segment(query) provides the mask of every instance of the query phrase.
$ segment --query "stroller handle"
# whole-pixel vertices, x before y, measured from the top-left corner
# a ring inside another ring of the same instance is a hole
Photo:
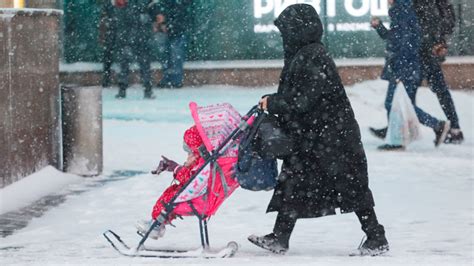
[[[257,113],[260,113],[264,111],[258,108],[260,107],[258,105],[254,105],[243,118],[244,120],[248,120],[251,116]]]
[[[250,116],[257,112],[258,110],[258,105],[254,105],[248,112],[245,116]]]

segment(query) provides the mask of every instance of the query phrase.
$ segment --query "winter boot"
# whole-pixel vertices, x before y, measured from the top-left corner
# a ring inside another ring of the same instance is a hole
[[[164,81],[160,81],[157,85],[158,88],[166,89],[170,89],[174,87],[172,85],[171,82]]]
[[[464,140],[463,134],[461,130],[459,129],[457,129],[451,128],[449,131],[445,140],[444,143],[449,144],[461,144]]]
[[[178,89],[183,87],[183,84],[181,83],[177,83],[169,81],[165,81],[161,80],[157,85],[158,88],[169,89]]]
[[[146,88],[144,92],[144,98],[147,99],[154,99],[156,98],[151,87],[150,88]]]
[[[114,97],[117,99],[122,99],[126,98],[126,89],[122,88],[120,88],[117,95]]]
[[[366,235],[367,233],[367,239],[365,236],[362,240],[358,248],[357,252],[350,255],[369,256],[377,256],[381,254],[385,253],[389,251],[389,245],[385,235],[384,227],[380,224],[373,230],[367,230]]]
[[[388,127],[387,129],[387,127],[379,129],[376,129],[372,127],[369,127],[369,130],[372,135],[376,137],[381,139],[385,139],[387,132]]]
[[[260,236],[250,235],[248,238],[249,241],[257,246],[270,251],[276,254],[280,254],[282,255],[286,253],[289,248],[289,246],[288,242],[282,241],[273,233],[264,236],[258,237]]]
[[[437,147],[442,143],[444,142],[450,130],[450,121],[442,121],[432,130],[434,130],[435,136],[436,136],[434,141],[435,147]]]
[[[135,225],[140,235],[145,235],[154,221],[155,220],[139,220],[141,221],[137,221],[136,225]],[[155,240],[156,240],[164,236],[166,230],[164,224],[160,224],[162,225],[156,227],[150,232],[149,237]]]
[[[403,151],[405,150],[405,146],[400,145],[384,144],[379,146],[378,145],[377,149],[383,151]]]

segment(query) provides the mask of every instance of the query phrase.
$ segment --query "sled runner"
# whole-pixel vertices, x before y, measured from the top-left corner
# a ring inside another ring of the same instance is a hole
[[[226,247],[217,250],[213,250],[207,247],[207,248],[202,247],[195,249],[188,250],[180,249],[163,249],[150,247],[143,245],[138,251],[128,246],[117,234],[110,230],[107,230],[103,235],[116,251],[120,253],[121,255],[129,257],[137,257],[160,258],[194,258],[198,257],[207,258],[224,258],[231,257],[237,252],[238,248],[238,244],[235,242],[229,242]]]
[[[152,224],[136,246],[130,246],[125,243],[118,234],[109,229],[102,234],[106,239],[119,254],[131,257],[180,258],[202,257],[207,258],[222,258],[234,256],[238,249],[238,244],[232,241],[228,243],[226,247],[219,249],[210,249],[207,225],[208,219],[216,212],[219,207],[232,193],[239,185],[234,175],[235,166],[237,162],[239,138],[251,128],[252,120],[263,112],[255,106],[243,117],[229,104],[220,104],[203,107],[199,107],[196,103],[190,102],[190,109],[196,127],[204,143],[202,149],[203,159],[196,172],[182,187],[176,195],[165,205],[164,209]],[[201,247],[193,250],[160,249],[144,245],[153,229],[167,222],[171,216],[194,216],[198,217],[201,243]]]

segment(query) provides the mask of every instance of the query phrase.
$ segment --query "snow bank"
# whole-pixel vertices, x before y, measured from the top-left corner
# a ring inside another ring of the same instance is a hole
[[[10,185],[0,189],[0,214],[19,209],[27,206],[40,198],[58,191],[70,184],[79,182],[83,179],[78,176],[61,172],[51,166],[47,166],[41,170]]]

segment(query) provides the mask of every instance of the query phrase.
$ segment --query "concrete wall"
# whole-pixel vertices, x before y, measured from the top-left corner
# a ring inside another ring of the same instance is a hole
[[[103,166],[103,148],[102,125],[102,88],[97,86],[95,87],[80,87],[73,85],[62,85],[62,113],[63,145],[63,171],[83,176],[93,176],[98,175],[102,172]]]
[[[52,12],[34,11],[26,9],[16,12],[12,10],[0,9],[0,188],[5,186],[48,165],[52,165],[61,168],[61,147],[60,116],[59,59],[58,35],[61,12]]]

